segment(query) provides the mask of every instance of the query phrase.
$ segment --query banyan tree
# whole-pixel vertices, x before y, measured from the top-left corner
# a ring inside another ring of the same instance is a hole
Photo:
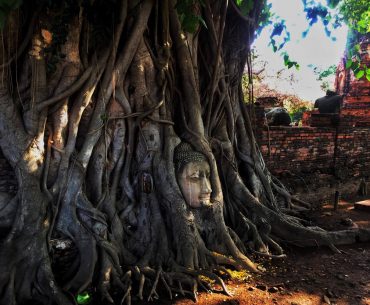
[[[178,290],[193,295],[205,285],[204,276],[215,280],[227,291],[216,271],[226,267],[263,272],[249,257],[253,254],[270,257],[284,257],[283,242],[303,246],[324,245],[338,251],[334,245],[368,239],[369,234],[366,230],[331,232],[309,226],[295,214],[306,204],[292,197],[280,182],[269,174],[254,138],[252,126],[242,93],[241,80],[245,67],[250,67],[250,46],[263,14],[264,0],[249,1],[252,5],[242,12],[234,1],[162,0],[81,0],[53,1],[4,1],[3,7],[9,8],[1,31],[0,144],[3,156],[10,165],[17,182],[17,192],[0,193],[0,304],[75,304],[74,296],[93,287],[97,299],[118,304],[130,303],[133,296],[152,298],[161,289],[160,297],[170,298]]]

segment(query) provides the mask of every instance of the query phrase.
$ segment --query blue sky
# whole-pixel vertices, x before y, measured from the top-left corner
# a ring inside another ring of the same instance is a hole
[[[334,64],[337,65],[343,55],[345,47],[347,32],[347,27],[343,26],[334,31],[332,35],[336,38],[336,42],[326,36],[324,29],[320,21],[312,26],[306,38],[302,38],[302,33],[309,27],[303,9],[303,5],[301,0],[268,0],[272,5],[272,11],[277,15],[286,20],[286,24],[291,36],[291,40],[287,43],[283,49],[287,52],[292,60],[297,61],[300,65],[300,70],[298,71],[294,68],[288,69],[284,66],[282,57],[277,53],[273,52],[271,46],[268,46],[270,39],[269,37],[271,32],[269,29],[264,29],[260,36],[256,40],[253,45],[257,51],[258,57],[257,61],[267,61],[265,81],[271,88],[276,89],[282,92],[295,94],[303,99],[313,101],[324,94],[320,87],[321,81],[316,80],[317,77],[309,66],[312,65],[316,66],[323,70]],[[283,69],[280,79],[276,79],[275,74]],[[333,79],[329,81],[332,83]]]

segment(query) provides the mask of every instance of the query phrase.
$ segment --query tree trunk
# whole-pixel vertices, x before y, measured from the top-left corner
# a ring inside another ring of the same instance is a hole
[[[203,276],[216,280],[227,294],[226,288],[216,271],[224,265],[260,273],[260,269],[247,256],[252,253],[270,257],[285,257],[279,240],[303,246],[326,245],[336,250],[335,245],[369,239],[369,231],[326,232],[319,228],[306,227],[304,221],[293,215],[302,210],[281,184],[268,171],[256,144],[241,88],[241,79],[246,63],[250,63],[250,47],[264,2],[257,0],[245,17],[234,2],[224,1],[100,1],[81,2],[75,1],[42,2],[34,6],[26,2],[9,16],[2,32],[0,106],[0,144],[3,154],[13,169],[18,183],[17,195],[0,194],[0,304],[75,304],[75,296],[84,291],[97,291],[93,296],[115,304],[130,303],[134,291],[138,297],[151,299],[157,296],[157,286],[162,285],[170,297],[179,290],[195,298],[198,284],[204,288]],[[174,162],[180,142],[189,144],[194,153],[207,161],[210,171],[210,203],[195,207],[189,204],[179,183]]]

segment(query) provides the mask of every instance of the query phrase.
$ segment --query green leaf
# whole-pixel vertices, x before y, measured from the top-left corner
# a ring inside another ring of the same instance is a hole
[[[241,13],[245,16],[247,16],[251,10],[252,10],[254,5],[254,1],[252,0],[242,0],[239,5]]]
[[[197,6],[199,3],[202,7],[203,6],[205,5],[203,0],[179,0],[181,1],[177,1],[176,8],[182,28],[185,32],[193,33],[197,30],[200,23],[201,23],[207,28],[206,24],[202,17],[194,12],[194,6]]]
[[[352,63],[351,68],[353,71],[357,70],[360,66],[359,62],[356,61]]]
[[[359,70],[355,73],[355,77],[358,79],[362,78],[365,74],[365,71],[363,70]]]
[[[182,14],[188,10],[188,5],[186,1],[178,1],[176,4],[176,8],[179,13]]]
[[[362,28],[366,29],[367,25],[367,24],[366,20],[361,20],[357,22],[357,26],[360,28]]]
[[[370,82],[370,74],[366,74],[366,77],[369,82]]]
[[[78,304],[87,304],[91,301],[91,297],[87,292],[83,292],[83,293],[77,295],[76,299]]]
[[[239,6],[242,4],[243,0],[236,0],[236,4]]]
[[[346,64],[345,68],[348,69],[352,66],[353,63],[351,59],[348,59],[346,63]]]
[[[179,20],[181,24],[182,24],[185,18],[185,14],[179,14]]]
[[[283,58],[284,58],[284,62],[286,65],[289,61],[289,57],[286,53]]]
[[[331,8],[335,8],[338,4],[340,1],[341,0],[327,0],[328,6]]]
[[[183,26],[184,31],[191,33],[193,33],[196,31],[199,24],[199,21],[198,16],[194,15],[186,15],[182,23],[182,28]]]

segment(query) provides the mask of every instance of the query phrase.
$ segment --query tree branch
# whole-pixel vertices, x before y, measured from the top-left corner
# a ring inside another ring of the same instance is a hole
[[[74,85],[71,86],[66,90],[56,96],[54,96],[37,104],[36,109],[38,111],[40,111],[47,107],[52,105],[70,96],[79,90],[82,86],[89,78],[94,68],[90,66],[90,67],[85,70],[85,71],[77,81],[72,84]]]
[[[101,93],[98,98],[90,124],[88,133],[78,157],[78,159],[83,168],[86,168],[94,147],[101,134],[101,131],[99,127],[102,123],[101,119],[101,115],[104,114],[107,103],[109,101],[116,83],[119,83],[125,76],[138,47],[147,24],[153,5],[153,0],[145,0],[141,8],[139,15],[136,19],[130,36],[122,51],[121,55],[117,60],[117,61],[112,78],[115,82],[110,82],[107,88],[101,88]]]

